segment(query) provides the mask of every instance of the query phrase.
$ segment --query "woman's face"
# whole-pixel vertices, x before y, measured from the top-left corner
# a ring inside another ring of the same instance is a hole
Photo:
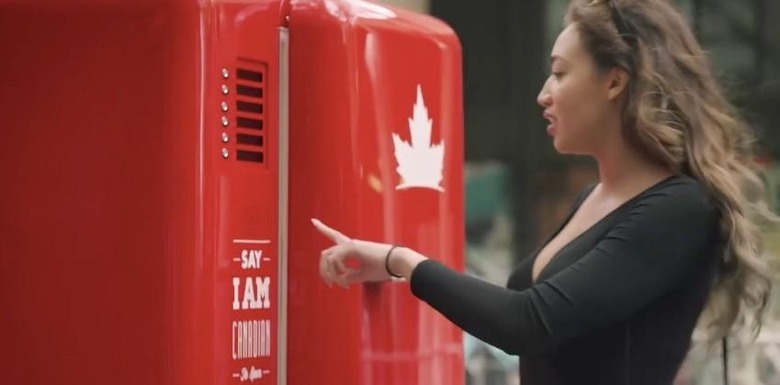
[[[569,25],[557,38],[552,50],[551,61],[551,74],[546,81],[537,99],[538,103],[544,108],[544,116],[549,122],[547,132],[552,136],[555,149],[561,153],[583,155],[592,155],[598,152],[600,144],[609,142],[609,135],[619,134],[619,112],[612,101],[616,95],[614,87],[615,73],[603,74],[599,72],[592,57],[586,50],[579,37],[579,33],[573,25]]]

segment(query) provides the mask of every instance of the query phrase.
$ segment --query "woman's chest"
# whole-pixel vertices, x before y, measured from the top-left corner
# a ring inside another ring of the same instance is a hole
[[[556,248],[556,252],[548,257],[543,266],[535,275],[534,269],[540,250],[537,250],[518,264],[510,275],[507,284],[507,288],[515,290],[523,290],[532,286],[534,281],[539,282],[551,277],[571,266],[579,262],[592,250],[596,247],[609,230],[607,223],[602,223],[580,234],[569,241],[565,244]],[[536,275],[536,279],[532,278]]]

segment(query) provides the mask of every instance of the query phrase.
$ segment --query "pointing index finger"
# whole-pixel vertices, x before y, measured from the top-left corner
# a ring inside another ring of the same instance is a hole
[[[336,230],[329,227],[317,219],[312,218],[311,220],[314,226],[321,232],[333,241],[339,244],[344,243],[349,241],[350,239],[343,234]]]

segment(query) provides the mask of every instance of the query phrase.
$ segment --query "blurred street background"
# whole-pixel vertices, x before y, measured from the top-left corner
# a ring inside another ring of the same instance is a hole
[[[457,33],[463,46],[466,162],[466,251],[468,272],[503,286],[513,265],[527,256],[560,221],[577,193],[596,178],[594,164],[588,159],[557,155],[551,146],[536,98],[548,72],[548,57],[569,0],[384,0],[383,3],[430,14],[447,22]],[[761,158],[775,211],[780,210],[780,25],[780,0],[674,0],[681,8],[710,57],[713,67],[729,97],[741,110],[760,136],[762,148]],[[739,335],[731,341],[729,354],[731,385],[759,385],[780,384],[780,294],[776,288],[767,322],[756,343],[747,345]],[[465,334],[466,364],[465,373],[468,385],[501,385],[518,384],[517,359]],[[679,375],[678,385],[721,384],[722,379],[720,350],[706,351],[696,343]],[[780,233],[766,233],[770,253],[780,256]]]

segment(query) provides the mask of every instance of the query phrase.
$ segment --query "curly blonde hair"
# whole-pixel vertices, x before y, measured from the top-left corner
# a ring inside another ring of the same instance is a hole
[[[566,13],[565,24],[575,27],[586,49],[593,57],[598,68],[603,71],[618,67],[626,71],[630,77],[623,117],[624,134],[630,143],[650,158],[675,171],[696,178],[706,187],[718,203],[722,216],[721,228],[726,242],[720,266],[703,320],[713,342],[725,336],[738,324],[744,323],[746,313],[752,317],[754,338],[760,330],[772,283],[763,256],[761,225],[778,221],[765,202],[765,188],[754,163],[754,138],[748,126],[739,118],[736,110],[725,97],[713,76],[706,56],[679,10],[668,0],[572,0]]]

